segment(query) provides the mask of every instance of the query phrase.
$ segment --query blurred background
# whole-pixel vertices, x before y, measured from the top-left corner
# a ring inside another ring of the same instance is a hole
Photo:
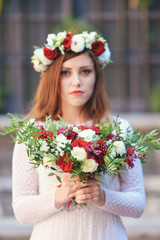
[[[5,125],[9,123],[5,115],[7,112],[25,114],[30,108],[35,91],[39,81],[39,74],[33,70],[30,59],[33,53],[33,45],[42,46],[46,41],[46,37],[48,33],[62,31],[66,29],[87,30],[95,30],[100,32],[107,40],[112,53],[112,63],[107,66],[104,71],[105,87],[107,93],[111,104],[112,112],[128,119],[134,128],[140,127],[143,134],[155,128],[160,129],[160,0],[53,0],[0,0],[0,132]],[[146,189],[147,200],[145,213],[140,219],[136,219],[123,218],[130,240],[156,240],[160,239],[160,169],[160,154],[151,151],[149,163],[144,166],[144,178]],[[32,226],[22,226],[14,219],[11,204],[11,161],[13,148],[13,144],[8,142],[11,140],[8,136],[0,138],[0,240],[28,240]]]

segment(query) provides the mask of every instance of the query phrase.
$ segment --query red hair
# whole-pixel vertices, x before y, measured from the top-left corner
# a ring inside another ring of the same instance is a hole
[[[98,61],[96,56],[89,50],[85,50],[81,53],[67,52],[60,56],[55,60],[53,64],[50,65],[46,72],[43,73],[39,84],[37,90],[34,101],[34,105],[31,111],[28,115],[30,115],[37,120],[45,121],[46,116],[50,115],[53,120],[58,120],[58,115],[62,116],[61,102],[61,98],[60,78],[62,64],[66,61],[83,53],[87,52],[93,61],[94,63],[96,75],[96,80],[93,93],[90,99],[86,103],[83,107],[82,112],[87,119],[91,119],[95,122],[100,122],[101,119],[108,116],[110,112],[110,108],[108,99],[104,88],[102,72]]]

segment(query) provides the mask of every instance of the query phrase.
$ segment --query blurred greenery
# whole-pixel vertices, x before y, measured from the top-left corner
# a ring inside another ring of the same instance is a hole
[[[99,30],[85,19],[79,18],[75,18],[71,16],[67,15],[69,16],[65,16],[59,24],[57,24],[53,29],[52,27],[52,32],[56,34],[57,33],[65,30],[70,31],[72,31],[74,33],[79,33],[83,31],[87,31],[86,30],[90,32],[91,31],[95,31],[99,33]]]
[[[8,90],[7,92],[6,88],[4,88],[1,84],[0,89],[0,113],[4,113],[5,111],[6,100],[8,96]]]
[[[160,81],[156,83],[150,91],[149,102],[150,106],[150,110],[154,112],[160,112]]]
[[[142,9],[147,9],[153,4],[155,0],[139,0],[139,4]]]
[[[129,8],[136,9],[140,8],[140,9],[144,10],[145,9],[149,9],[151,5],[152,6],[156,0],[128,0],[128,4]]]
[[[154,27],[150,28],[150,33],[149,37],[151,46],[152,49],[153,47],[153,51],[155,47],[156,51],[159,49],[160,49],[160,27],[158,26],[152,26]]]

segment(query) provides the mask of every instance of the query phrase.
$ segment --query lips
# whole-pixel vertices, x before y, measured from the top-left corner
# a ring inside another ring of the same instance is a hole
[[[82,95],[84,92],[80,90],[76,90],[74,91],[73,91],[69,94],[76,96]]]

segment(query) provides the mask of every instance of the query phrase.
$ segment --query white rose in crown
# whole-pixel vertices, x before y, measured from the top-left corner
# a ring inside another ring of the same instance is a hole
[[[47,70],[47,66],[42,64],[42,62],[41,64],[39,60],[32,60],[33,68],[34,66],[35,71],[40,72],[45,72]]]
[[[98,163],[93,159],[88,159],[84,161],[83,172],[87,172],[85,173],[89,172],[91,173],[95,171],[96,171],[96,170],[98,167]]]
[[[53,42],[56,38],[56,35],[54,34],[48,34],[47,39],[47,43],[49,46],[53,46]],[[54,50],[53,48],[52,50]],[[55,48],[55,47],[54,46],[54,48]]]
[[[63,42],[64,38],[66,38],[66,32],[64,31],[65,32],[60,32],[58,33],[56,38],[57,42]]]
[[[99,56],[98,55],[98,60],[100,64],[100,66],[101,64],[103,68],[107,63],[109,63],[111,55],[111,53],[107,43],[105,45],[105,52]]]
[[[89,34],[87,31],[83,31],[81,35],[82,35],[85,39],[88,38]]]
[[[60,45],[58,46],[60,51],[61,51],[61,54],[64,54],[66,52],[64,51],[65,49],[63,45]]]
[[[95,38],[97,34],[96,32],[90,32],[89,37],[90,41],[94,42],[95,40]]]
[[[71,48],[72,51],[77,53],[83,51],[85,47],[85,43],[84,39],[81,34],[76,34],[78,35],[74,35],[72,39]]]
[[[96,132],[90,129],[85,129],[87,130],[84,130],[78,134],[79,136],[80,137],[87,141],[91,141],[92,140],[96,137],[95,133]]]
[[[54,162],[55,161],[51,162],[51,158],[50,158],[46,156],[46,157],[43,158],[43,165],[46,166],[51,167],[56,163]]]
[[[83,149],[85,148],[74,147],[71,152],[72,156],[78,160],[78,161],[82,161],[87,159],[87,154],[85,150]]]
[[[88,32],[83,32],[82,35],[83,36],[85,40],[86,48],[91,49],[91,46],[94,41],[95,43],[95,38],[97,34],[96,32],[92,32],[88,34]]]
[[[125,152],[126,154],[126,149],[123,141],[116,141],[113,143],[114,149],[118,155],[119,154],[121,157]]]
[[[44,56],[44,53],[42,48],[39,49],[36,49],[34,52],[34,54],[38,61],[39,60],[42,64],[47,65],[49,65],[54,61],[50,60]]]

